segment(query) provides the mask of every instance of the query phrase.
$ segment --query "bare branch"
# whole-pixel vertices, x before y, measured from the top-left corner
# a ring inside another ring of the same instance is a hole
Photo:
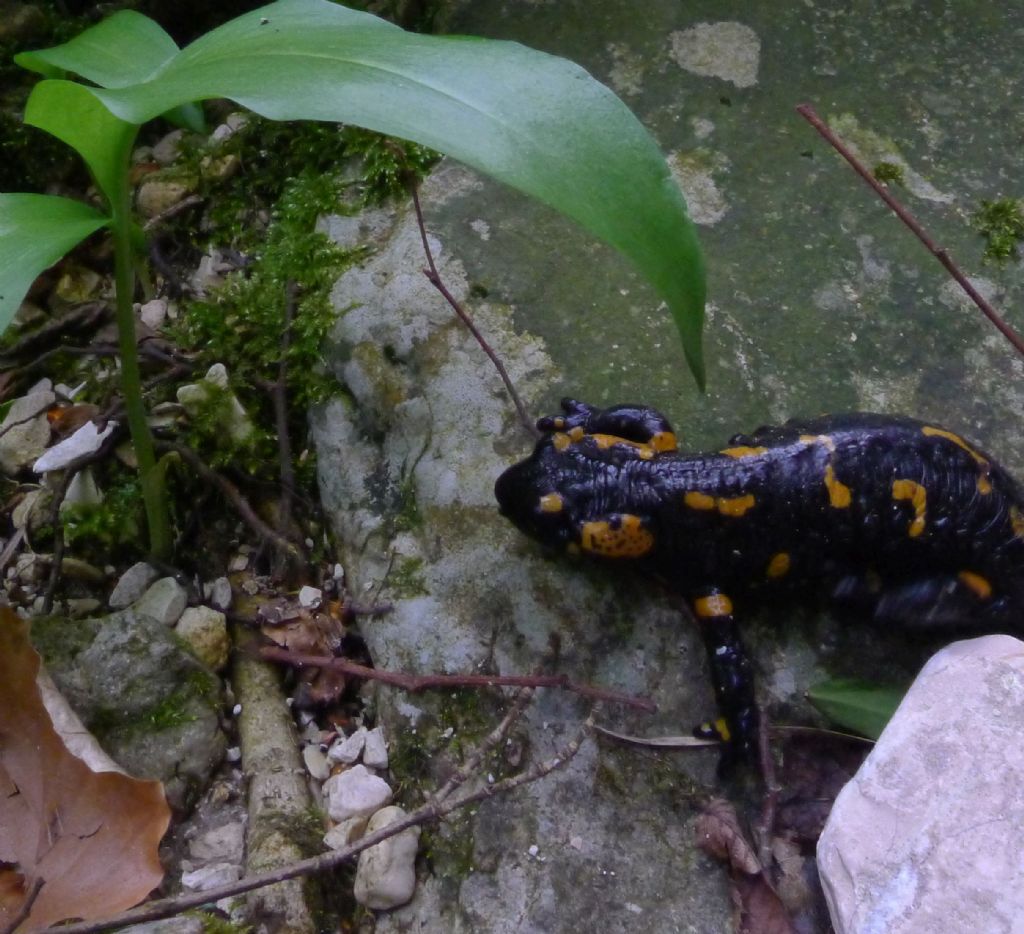
[[[836,150],[912,232],[932,255],[939,261],[983,313],[1014,347],[1020,354],[1024,356],[1024,338],[1008,324],[996,310],[977,290],[952,259],[947,249],[936,244],[909,211],[870,172],[820,118],[810,104],[803,104],[796,107],[797,112],[807,120]]]

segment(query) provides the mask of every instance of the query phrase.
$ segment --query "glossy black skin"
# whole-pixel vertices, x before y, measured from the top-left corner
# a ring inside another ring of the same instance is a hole
[[[980,449],[931,432],[942,430],[908,418],[857,413],[792,422],[730,439],[729,447],[765,448],[763,452],[740,457],[719,453],[651,452],[627,443],[601,447],[591,436],[610,433],[639,443],[671,427],[658,412],[635,404],[603,410],[565,399],[565,414],[539,420],[543,435],[531,456],[502,473],[494,488],[502,512],[526,534],[561,551],[580,546],[583,523],[635,515],[654,542],[642,557],[603,559],[631,563],[692,601],[715,591],[728,594],[820,590],[857,607],[875,622],[909,627],[991,630],[1019,628],[1024,603],[1024,495],[1015,480]],[[756,723],[748,666],[730,613],[703,619],[720,705],[733,734],[749,752]],[[686,505],[687,491],[732,501],[753,495],[754,503],[737,516]],[[908,533],[917,514],[912,500],[893,497],[895,480],[911,480],[925,490],[924,526],[915,536]],[[834,480],[849,490],[849,505],[834,506],[824,479],[829,466]],[[765,570],[780,551],[789,554],[789,572],[772,578]],[[542,495],[559,494],[563,507],[555,513],[538,508]],[[962,572],[991,586],[989,596],[964,583]],[[566,444],[566,433],[575,427],[578,440]]]

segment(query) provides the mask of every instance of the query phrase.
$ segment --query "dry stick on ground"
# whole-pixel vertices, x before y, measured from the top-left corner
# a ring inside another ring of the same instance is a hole
[[[277,548],[297,560],[301,560],[301,554],[297,546],[260,519],[251,506],[234,484],[221,474],[209,467],[188,446],[166,441],[155,441],[155,449],[161,453],[173,452],[178,454],[199,476],[222,492],[242,518],[256,534],[271,541]]]
[[[259,654],[265,660],[285,663],[297,667],[309,666],[330,669],[354,676],[389,684],[412,693],[438,688],[511,686],[522,687],[550,687],[562,689],[597,700],[608,701],[654,713],[658,707],[648,698],[625,694],[611,690],[573,682],[566,675],[509,675],[431,674],[421,675],[368,668],[340,657],[299,654],[276,646],[260,647]]]
[[[925,247],[943,266],[957,282],[996,328],[1001,332],[1020,354],[1024,356],[1024,339],[1008,324],[988,301],[981,295],[955,263],[946,249],[937,245],[912,215],[870,172],[819,117],[811,105],[803,104],[796,107],[797,112],[809,122],[836,150],[914,234]]]
[[[133,924],[166,918],[271,884],[332,869],[350,860],[361,852],[409,828],[440,820],[455,810],[507,792],[541,778],[570,761],[576,754],[593,725],[596,712],[596,704],[573,739],[554,756],[537,763],[530,769],[493,784],[484,783],[478,790],[454,798],[453,793],[461,783],[450,781],[422,806],[403,819],[361,839],[346,848],[314,857],[205,891],[157,901],[103,921],[74,923],[46,929],[54,934],[92,934]],[[482,750],[472,754],[469,761],[481,762],[484,754],[506,734],[525,706],[514,702],[513,707],[500,726],[482,741]]]
[[[507,371],[500,359],[476,327],[470,316],[444,284],[438,272],[428,240],[416,185],[411,183],[410,188],[422,244],[428,265],[427,269],[423,270],[428,280],[444,298],[473,336],[482,350],[492,362],[504,384],[506,389],[514,404],[521,422],[526,430],[535,437],[539,437],[540,433],[530,416]]]

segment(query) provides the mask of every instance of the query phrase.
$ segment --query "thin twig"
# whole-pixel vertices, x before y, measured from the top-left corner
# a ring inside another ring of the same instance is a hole
[[[502,686],[525,687],[549,687],[567,690],[585,697],[617,703],[650,712],[656,711],[657,707],[651,699],[573,682],[566,675],[464,675],[436,674],[420,675],[369,668],[343,658],[300,654],[275,646],[264,646],[258,651],[262,658],[299,667],[310,666],[339,671],[353,676],[389,684],[413,693],[430,689],[460,687],[491,687]]]
[[[285,289],[284,324],[280,348],[277,378],[272,381],[257,377],[257,382],[270,396],[274,413],[278,444],[280,495],[277,521],[282,530],[290,526],[295,483],[288,420],[287,381],[287,361],[298,290],[298,284],[293,280],[289,280]],[[284,568],[279,568],[276,573],[280,574]]]
[[[836,150],[912,232],[932,255],[937,259],[990,321],[1014,347],[1020,354],[1024,356],[1024,338],[1008,324],[996,310],[977,290],[952,259],[947,249],[936,244],[909,211],[870,172],[820,118],[810,104],[803,104],[796,107],[797,112],[813,126],[825,140],[831,144]]]
[[[451,796],[442,802],[433,797],[405,818],[359,840],[345,848],[300,861],[205,891],[159,900],[99,922],[85,922],[48,928],[52,934],[92,934],[125,926],[169,917],[275,883],[332,869],[350,860],[361,852],[407,829],[439,820],[456,810],[540,779],[569,762],[578,751],[593,724],[596,713],[596,705],[572,740],[554,756],[535,765],[524,772],[493,784],[485,784],[477,791],[457,797]]]
[[[428,265],[428,269],[423,270],[426,277],[444,298],[471,333],[478,344],[491,361],[498,373],[517,411],[520,420],[525,429],[534,437],[539,437],[541,433],[529,415],[503,363],[476,327],[470,316],[444,284],[437,269],[428,240],[417,189],[414,183],[410,188],[422,244]]]
[[[160,225],[167,220],[195,205],[202,203],[203,197],[197,194],[191,194],[180,201],[173,204],[147,221],[143,226],[143,231],[148,233]]]
[[[260,519],[251,506],[234,484],[221,474],[209,467],[188,446],[166,441],[155,441],[155,447],[158,452],[173,452],[179,455],[201,478],[217,487],[225,496],[242,518],[256,534],[270,541],[279,549],[297,560],[302,558],[297,546]]]
[[[68,490],[74,478],[79,473],[77,468],[63,471],[53,492],[50,514],[50,521],[53,537],[53,560],[43,598],[42,614],[47,615],[52,611],[55,592],[60,578],[65,543],[64,526],[60,519],[60,510]]]

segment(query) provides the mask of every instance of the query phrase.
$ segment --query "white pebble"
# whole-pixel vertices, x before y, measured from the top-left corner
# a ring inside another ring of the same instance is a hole
[[[364,851],[360,856],[354,886],[355,899],[361,904],[374,910],[387,910],[404,904],[411,899],[415,891],[415,861],[420,831],[419,827],[412,826]],[[369,834],[404,819],[407,815],[400,807],[392,806],[377,811],[369,821],[366,830]]]
[[[333,820],[340,822],[354,817],[371,815],[392,800],[392,790],[387,783],[360,764],[328,779],[324,786],[323,790],[328,799],[328,813]]]

